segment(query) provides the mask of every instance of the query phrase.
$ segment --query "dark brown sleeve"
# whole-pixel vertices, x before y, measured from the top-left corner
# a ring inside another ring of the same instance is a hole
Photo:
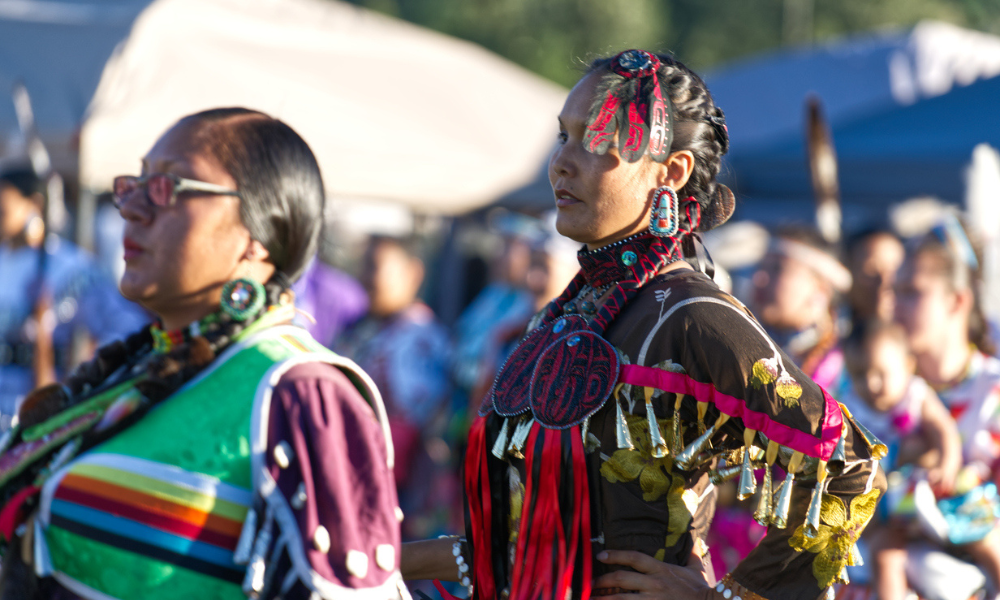
[[[826,494],[819,497],[822,503],[820,534],[814,538],[805,538],[803,525],[816,485],[814,471],[819,451],[802,451],[814,470],[808,475],[801,474],[795,479],[786,529],[771,525],[760,545],[731,573],[734,580],[769,600],[795,600],[820,597],[832,583],[841,580],[842,570],[856,541],[870,518],[885,487],[885,480],[872,456],[865,438],[845,414],[845,459],[843,463],[831,462],[828,470]],[[696,380],[711,384],[718,392],[739,399],[747,409],[766,416],[768,420],[805,433],[812,440],[840,439],[841,427],[834,432],[822,424],[831,422],[831,413],[839,420],[841,409],[779,349],[763,333],[748,314],[717,303],[694,303],[681,310],[685,331],[685,347],[678,353],[688,374]],[[733,419],[728,429],[741,446],[745,423],[740,419]],[[798,395],[780,386],[781,380],[798,383]],[[783,448],[777,463],[784,468],[792,451]],[[769,363],[778,366],[776,375],[765,373],[761,368]],[[775,469],[774,488],[781,482],[785,472]],[[706,422],[712,423],[719,413],[711,407]]]
[[[787,529],[779,529],[772,525],[760,543],[733,571],[732,576],[738,583],[770,600],[796,600],[822,597],[829,585],[840,580],[841,571],[849,562],[851,549],[874,512],[875,506],[887,486],[884,474],[876,461],[872,461],[864,439],[852,423],[847,429],[845,448],[848,465],[855,461],[854,466],[842,474],[830,476],[827,494],[837,498],[846,511],[846,523],[834,518],[834,511],[823,510],[819,535],[813,540],[804,537],[803,524],[816,480],[797,481],[793,493]],[[830,498],[825,498],[824,507],[838,502]]]

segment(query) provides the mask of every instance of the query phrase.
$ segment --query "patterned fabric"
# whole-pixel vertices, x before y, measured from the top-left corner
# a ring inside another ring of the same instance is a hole
[[[936,390],[939,396],[956,420],[963,444],[963,457],[966,463],[978,462],[992,469],[1000,454],[1000,360],[974,350],[971,356],[965,375],[960,382],[953,386]]]
[[[70,539],[73,535],[94,540],[130,553],[235,583],[242,582],[244,568],[233,563],[233,555],[251,499],[249,490],[227,484],[216,479],[166,466],[156,462],[114,454],[89,454],[74,464],[59,482],[50,504],[50,525],[63,531],[59,535]]]

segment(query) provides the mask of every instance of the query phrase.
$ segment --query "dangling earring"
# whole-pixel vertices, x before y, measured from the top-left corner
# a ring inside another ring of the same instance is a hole
[[[255,280],[248,278],[239,278],[228,282],[222,287],[221,306],[222,310],[236,321],[245,321],[259,311],[264,305],[266,293],[262,284]]]
[[[661,186],[655,190],[650,218],[649,230],[654,235],[660,237],[669,237],[675,235],[679,228],[679,203],[677,193],[670,186]]]

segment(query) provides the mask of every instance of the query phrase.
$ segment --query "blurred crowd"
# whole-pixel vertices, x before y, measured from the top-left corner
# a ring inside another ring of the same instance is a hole
[[[956,210],[944,209],[924,231],[908,231],[905,239],[890,226],[857,232],[841,243],[829,243],[810,225],[783,226],[766,232],[759,261],[727,273],[721,264],[717,281],[748,305],[772,338],[818,383],[859,418],[887,447],[882,463],[891,486],[874,523],[865,534],[855,588],[888,600],[907,598],[911,588],[936,597],[966,599],[979,587],[1000,584],[1000,547],[994,527],[1000,512],[996,488],[1000,455],[1000,364],[979,296],[985,267],[981,246]],[[386,403],[397,459],[395,473],[404,515],[403,539],[420,539],[464,530],[460,469],[465,434],[502,363],[521,336],[530,318],[563,289],[577,270],[576,245],[558,234],[549,215],[493,214],[481,233],[493,241],[490,254],[467,260],[483,283],[453,324],[445,324],[425,301],[438,263],[426,239],[372,236],[353,268],[340,269],[318,259],[294,288],[301,323],[326,345],[353,360],[372,376]],[[69,242],[47,235],[40,220],[42,188],[29,171],[8,171],[0,177],[0,425],[8,429],[19,399],[34,386],[60,378],[95,345],[137,329],[149,316],[116,294],[113,274]],[[752,520],[753,500],[738,502],[728,484],[720,484],[720,502],[710,540],[717,573],[726,573],[759,541],[764,529]],[[959,569],[972,569],[958,582]]]

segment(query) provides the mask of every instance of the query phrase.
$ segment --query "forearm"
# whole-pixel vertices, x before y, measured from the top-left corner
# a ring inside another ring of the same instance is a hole
[[[405,580],[427,580],[458,581],[458,570],[453,550],[455,538],[440,538],[406,543],[402,544],[401,559],[401,572]]]

